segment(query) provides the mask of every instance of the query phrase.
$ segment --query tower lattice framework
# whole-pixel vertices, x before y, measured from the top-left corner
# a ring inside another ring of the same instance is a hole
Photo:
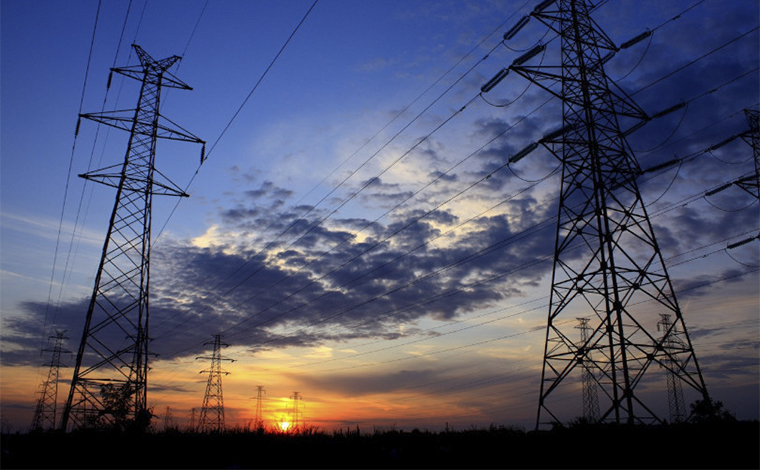
[[[79,115],[83,118],[130,132],[124,162],[78,176],[116,189],[116,196],[79,347],[69,394],[62,417],[61,427],[120,426],[132,422],[143,428],[149,424],[150,416],[147,405],[147,384],[149,341],[149,280],[152,200],[154,195],[188,196],[155,168],[156,145],[159,138],[204,144],[200,139],[159,115],[161,88],[193,89],[167,71],[180,57],[174,56],[156,61],[139,46],[132,45],[141,64],[111,69],[111,74],[115,73],[140,81],[141,87],[136,109]],[[106,390],[129,401],[127,410],[104,397]]]
[[[735,184],[760,200],[760,111],[751,109],[744,109],[745,114],[749,130],[741,135],[745,141],[752,147],[754,160],[755,170],[754,174],[741,179]]]
[[[594,375],[594,369],[593,364],[588,356],[584,359],[582,374],[583,398],[583,418],[589,423],[595,423],[599,421],[599,408],[597,386]],[[579,324],[576,328],[580,330],[580,345],[586,344],[588,341],[590,327],[588,318],[578,318]]]
[[[561,64],[533,66],[518,62],[509,68],[562,100],[564,127],[539,141],[561,161],[562,173],[551,290],[536,426],[567,421],[582,415],[563,398],[581,391],[583,370],[592,370],[599,394],[600,422],[646,424],[663,422],[657,395],[645,389],[650,385],[661,388],[663,376],[657,364],[704,398],[709,396],[659,247],[636,181],[640,168],[621,130],[621,122],[647,120],[647,114],[607,77],[603,66],[605,55],[618,49],[591,18],[589,0],[556,0],[542,2],[531,14],[558,34],[561,42]],[[587,339],[579,345],[573,341],[571,317],[589,317]],[[662,313],[672,315],[671,331],[657,332],[658,322]],[[677,331],[683,343],[667,341],[672,331]]]
[[[292,401],[292,409],[290,412],[291,420],[291,424],[289,430],[296,432],[300,431],[302,426],[302,413],[300,404],[303,399],[299,391],[294,391],[292,396],[290,397]]]
[[[208,345],[213,344],[213,351],[211,357],[203,356],[195,359],[203,359],[211,361],[211,367],[199,373],[209,373],[197,430],[197,431],[206,433],[211,432],[223,432],[225,429],[225,421],[222,382],[222,375],[229,375],[229,372],[222,369],[221,365],[222,361],[227,361],[234,362],[234,359],[225,358],[221,354],[221,348],[229,345],[221,341],[221,335],[218,334],[213,336],[215,341],[204,343]]]
[[[256,403],[254,421],[254,430],[263,430],[265,426],[264,427],[263,414],[263,395],[266,394],[266,391],[262,385],[258,385],[257,388]]]
[[[39,390],[40,395],[37,401],[31,427],[32,431],[39,431],[56,429],[57,425],[57,412],[59,371],[61,364],[61,353],[66,353],[71,352],[63,349],[63,340],[68,339],[65,335],[65,331],[56,330],[55,336],[48,337],[55,340],[54,345],[52,349],[47,348],[42,350],[44,352],[52,352],[51,361],[45,365],[49,367],[47,377],[42,383]]]
[[[678,378],[672,371],[678,369],[679,364],[673,364],[666,370],[666,375],[668,394],[668,405],[670,422],[675,423],[685,421],[687,414],[681,382]],[[676,346],[683,347],[683,342],[680,336],[680,332],[675,328],[671,328],[670,314],[661,314],[661,319],[658,325],[658,329],[664,332],[662,339],[667,348],[672,348]]]

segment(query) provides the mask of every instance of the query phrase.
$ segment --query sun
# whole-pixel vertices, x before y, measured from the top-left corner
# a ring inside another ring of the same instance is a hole
[[[281,432],[288,432],[288,430],[290,427],[291,423],[286,421],[281,421],[279,424],[279,425]]]

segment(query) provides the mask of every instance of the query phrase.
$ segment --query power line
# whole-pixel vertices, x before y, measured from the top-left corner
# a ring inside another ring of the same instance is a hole
[[[294,242],[290,244],[291,247],[300,240],[313,230],[315,228],[318,226],[333,214],[344,205],[349,201],[342,201],[344,202],[331,212],[331,214],[326,217],[322,218],[320,221],[315,224],[311,225],[313,226],[303,234]],[[262,269],[266,264],[263,265],[257,270],[253,273],[249,275],[233,287],[228,290],[223,294],[222,293],[222,297],[228,294],[241,285]],[[357,193],[362,191],[361,190],[359,191],[354,193],[348,200],[352,199]],[[283,233],[287,232],[294,224],[290,224],[292,225],[286,229]],[[270,246],[273,242],[272,240],[268,246]],[[239,272],[240,268],[237,268],[239,269],[234,272]],[[374,181],[375,180],[371,179],[370,182]],[[248,299],[248,301],[252,300],[253,299]],[[229,277],[226,279],[225,280],[229,279]],[[380,177],[378,176],[379,177],[374,177],[376,178]],[[286,280],[287,278],[287,277],[285,278]],[[369,185],[364,185],[367,186]],[[221,281],[224,282],[226,281]],[[265,291],[260,291],[263,292]],[[311,210],[313,210],[312,208]],[[253,259],[252,257],[251,259]],[[289,277],[291,276],[287,276]],[[345,180],[344,181],[345,183]],[[323,199],[324,201],[324,198]],[[279,236],[278,237],[279,239]],[[255,256],[254,257],[255,259]],[[249,260],[250,262],[250,259]]]
[[[254,85],[251,90],[228,122],[220,134],[211,146],[208,152],[201,158],[201,162],[185,187],[185,193],[189,188],[198,174],[202,164],[210,155],[224,135],[263,81],[266,76],[307,18],[317,4],[319,0],[315,0],[288,38],[271,61],[265,70]],[[175,204],[166,220],[159,231],[156,240],[160,237],[171,219],[175,213],[181,201],[178,200]],[[201,13],[201,16],[205,10],[205,5],[204,9]]]
[[[42,332],[42,336],[40,350],[44,345],[45,337],[47,326],[47,322],[51,301],[58,255],[66,205],[68,197],[69,184],[70,184],[78,132],[75,132],[70,155],[66,181],[63,198],[59,223],[56,239],[48,297],[43,325]],[[81,114],[87,85],[97,29],[100,15],[100,11],[102,0],[99,0],[96,11],[95,18],[90,44],[79,104],[78,114]]]
[[[346,308],[311,324],[300,331],[366,305],[380,298],[391,294],[451,268],[489,254],[494,250],[504,248],[505,244],[509,239],[505,239],[464,257],[454,261],[432,272],[389,290],[383,293]],[[405,307],[400,307],[384,315],[379,315],[369,322],[380,320],[402,310],[417,308],[428,303],[438,300],[442,296],[450,295],[464,289],[463,287],[435,295],[433,298],[424,299],[416,304]],[[653,219],[703,197],[706,192],[702,191],[678,201],[652,214]],[[263,321],[242,330],[229,334],[235,336],[272,321],[307,305],[332,292],[328,292],[279,314],[275,317]],[[536,229],[554,221],[557,217],[551,217],[539,222],[525,230],[515,234],[511,238],[522,239],[532,234],[529,230]],[[271,306],[240,321],[225,331],[230,332],[232,328],[238,327],[245,322],[267,310]],[[509,271],[504,273],[500,273],[489,279],[478,281],[477,284],[502,278],[514,271]],[[365,276],[363,275],[344,283],[341,287],[345,287]],[[482,213],[462,223],[463,224],[480,216]],[[405,256],[420,247],[418,247],[400,256]],[[505,202],[501,201],[495,206],[491,207],[487,211]],[[191,349],[195,346],[190,346],[182,351]],[[179,354],[183,351],[172,353],[172,355]],[[549,259],[547,254],[543,260]],[[511,240],[510,244],[516,240]]]
[[[259,255],[265,251],[271,246],[282,236],[293,228],[300,218],[304,217],[310,213],[320,204],[330,196],[338,189],[352,176],[360,169],[376,156],[414,122],[464,78],[481,62],[489,56],[497,46],[495,46],[484,57],[469,69],[454,82],[429,105],[398,132],[378,150],[354,170],[317,203],[309,208],[305,213],[298,217],[284,230],[272,240],[261,250],[250,258],[233,272],[217,284],[216,288],[220,287],[222,284],[233,277]],[[457,66],[467,57],[480,47],[483,43],[509,20],[508,18],[495,30],[480,41],[469,53],[464,56],[453,66],[442,75],[432,84],[401,111],[394,116],[386,125],[342,163],[338,168],[355,155],[417,101]],[[321,224],[322,220],[312,227],[309,231]],[[246,278],[247,279],[255,274],[260,270],[257,270]],[[303,234],[294,243],[295,243],[307,234]],[[203,295],[208,295],[213,288]],[[321,184],[325,181],[326,177],[317,186]],[[515,11],[510,17],[515,16]],[[330,173],[334,173],[337,168]],[[236,287],[233,287],[228,293]],[[313,188],[309,193],[315,189]],[[523,7],[528,3],[526,2]],[[270,227],[275,223],[273,222]]]
[[[277,317],[271,318],[262,323],[259,323],[253,326],[241,331],[247,331],[254,327],[259,326],[264,323],[266,323],[275,319],[281,317],[286,314],[302,307],[308,304],[325,295],[329,295],[330,292],[327,293],[320,296],[307,302],[278,315]],[[659,215],[668,211],[682,206],[689,202],[703,197],[704,193],[701,192],[691,197],[689,200],[683,200],[673,206],[669,209],[662,209],[659,214],[653,214],[653,216]],[[282,302],[284,299],[275,304],[271,305],[265,309],[260,311],[252,316],[245,318],[247,319],[242,320],[235,325],[238,326],[243,323],[250,320],[252,318],[257,316],[265,311]],[[383,266],[379,266],[371,271],[348,282],[343,284],[344,287],[353,283],[357,280],[365,276],[370,273],[375,271],[381,268]],[[343,312],[352,310],[372,301],[377,298],[373,298],[354,306],[347,308]],[[689,161],[694,159],[694,158],[705,151],[694,152],[694,153],[684,158],[685,161]],[[389,263],[397,260],[409,254],[419,248],[419,246],[417,247],[389,262]],[[486,177],[481,177],[481,179],[474,183],[470,185],[467,189],[469,189],[479,182],[483,181]],[[506,200],[504,200],[495,206],[496,207],[504,203]],[[463,223],[476,219],[474,217]],[[652,170],[646,170],[642,173],[646,173]],[[546,222],[554,219],[548,219],[543,222]],[[228,328],[227,332],[228,331],[236,326]],[[464,190],[459,192],[459,194],[463,194]],[[507,200],[512,198],[516,196],[510,196]],[[238,334],[241,332],[239,331],[233,334]],[[186,348],[191,350],[192,347]],[[448,231],[443,234],[441,235],[445,235]],[[412,282],[418,282],[418,280]],[[290,297],[294,294],[292,294],[288,297]],[[312,285],[313,283],[308,284]],[[341,313],[336,314],[340,315]],[[429,211],[429,213],[433,211]]]

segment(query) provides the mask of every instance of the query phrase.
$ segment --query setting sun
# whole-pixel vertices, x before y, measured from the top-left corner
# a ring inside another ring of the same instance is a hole
[[[288,432],[288,430],[290,427],[291,423],[286,421],[281,421],[279,424],[279,425],[281,432]]]

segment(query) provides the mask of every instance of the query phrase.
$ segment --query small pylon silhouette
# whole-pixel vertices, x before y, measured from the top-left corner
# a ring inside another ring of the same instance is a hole
[[[222,383],[222,375],[229,375],[229,372],[225,371],[221,368],[221,361],[227,361],[234,362],[234,359],[222,357],[221,352],[222,346],[230,346],[221,341],[221,334],[214,335],[214,341],[205,343],[206,345],[213,344],[213,352],[211,357],[205,356],[198,357],[195,359],[202,359],[211,360],[211,368],[200,372],[209,374],[198,426],[198,432],[206,433],[211,432],[223,432],[225,429],[225,422]]]
[[[291,397],[293,403],[293,407],[290,412],[291,418],[291,424],[289,429],[291,429],[295,432],[299,431],[302,424],[302,418],[301,416],[302,412],[300,409],[299,403],[302,401],[302,397],[299,392],[295,391]]]
[[[260,430],[264,429],[263,414],[263,395],[267,392],[262,385],[257,385],[257,394],[255,398],[256,400],[256,404],[254,422],[254,430]]]
[[[675,371],[679,370],[683,365],[678,363],[676,358],[664,362],[661,367],[666,369],[666,376],[668,392],[669,416],[672,423],[682,422],[686,419],[687,415],[681,383]],[[667,348],[684,348],[685,345],[677,328],[673,327],[669,314],[661,314],[661,319],[658,325],[658,330],[664,332],[661,340],[662,344]]]
[[[70,353],[62,348],[63,339],[70,339],[64,336],[66,331],[56,331],[56,335],[49,338],[55,340],[53,349],[43,349],[42,352],[52,352],[52,357],[50,362],[44,365],[49,366],[47,378],[40,386],[40,395],[37,402],[31,428],[34,431],[39,431],[52,429],[56,429],[57,411],[57,398],[60,363],[61,352]]]
[[[593,363],[589,353],[589,357],[584,358],[582,374],[583,396],[583,417],[589,423],[596,423],[599,419],[599,408],[597,387],[593,369]],[[579,348],[585,348],[589,339],[589,333],[591,329],[588,318],[577,318],[579,324],[576,328],[580,329],[580,343]]]

